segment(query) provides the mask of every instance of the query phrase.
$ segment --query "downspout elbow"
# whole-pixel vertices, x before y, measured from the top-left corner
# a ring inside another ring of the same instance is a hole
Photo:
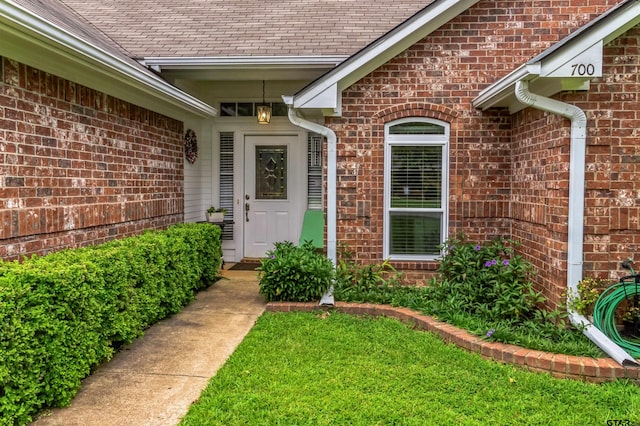
[[[297,110],[290,105],[288,105],[288,117],[291,123],[297,126],[321,135],[327,138],[328,143],[333,140],[336,140],[337,138],[335,134],[331,129],[320,124],[309,121],[303,118],[299,115]]]
[[[529,91],[529,82],[524,80],[516,81],[515,92],[516,98],[522,103],[529,106],[568,118],[571,122],[572,126],[580,127],[586,129],[586,115],[583,110],[573,105],[533,93]],[[586,132],[575,135],[572,134],[572,137],[586,137]]]

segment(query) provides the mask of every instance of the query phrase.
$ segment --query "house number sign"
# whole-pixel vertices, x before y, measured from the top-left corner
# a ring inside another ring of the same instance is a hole
[[[599,42],[590,47],[578,54],[570,60],[560,64],[555,61],[551,60],[543,65],[540,75],[546,77],[559,77],[563,78],[568,77],[589,78],[602,76],[602,53],[603,43]]]

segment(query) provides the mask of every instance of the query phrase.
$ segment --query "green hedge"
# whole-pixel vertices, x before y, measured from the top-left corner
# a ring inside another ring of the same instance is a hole
[[[147,327],[163,318],[178,312],[194,298],[195,292],[213,283],[221,267],[220,229],[206,224],[180,224],[160,232],[150,232],[97,246],[63,251],[42,257],[34,256],[21,262],[0,262],[0,398],[0,425],[25,424],[31,420],[31,415],[43,407],[68,405],[79,389],[82,380],[100,363],[110,359],[116,349],[140,336]]]

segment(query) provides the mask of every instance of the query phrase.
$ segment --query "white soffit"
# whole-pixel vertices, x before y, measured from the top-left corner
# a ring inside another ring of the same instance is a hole
[[[562,91],[571,90],[588,90],[590,78],[602,77],[603,53],[603,46],[640,23],[640,0],[626,0],[609,11],[543,52],[484,90],[473,101],[474,107],[484,110],[495,107],[508,107],[512,114],[526,107],[515,99],[515,84],[521,80],[529,81],[531,91],[546,96],[551,96]]]
[[[379,67],[478,2],[480,0],[436,0],[409,19],[339,65],[295,94],[293,98],[293,107],[300,109],[321,109],[339,115],[341,106],[341,92],[348,87]]]

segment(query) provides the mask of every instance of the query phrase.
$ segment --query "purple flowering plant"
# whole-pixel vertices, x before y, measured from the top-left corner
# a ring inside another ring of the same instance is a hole
[[[446,242],[443,246],[438,278],[432,282],[430,291],[436,302],[450,307],[451,311],[464,311],[474,315],[478,315],[488,320],[521,320],[533,317],[539,303],[544,300],[542,294],[534,290],[531,280],[533,269],[530,263],[516,253],[517,242],[503,238],[481,243],[470,241],[462,233]]]

